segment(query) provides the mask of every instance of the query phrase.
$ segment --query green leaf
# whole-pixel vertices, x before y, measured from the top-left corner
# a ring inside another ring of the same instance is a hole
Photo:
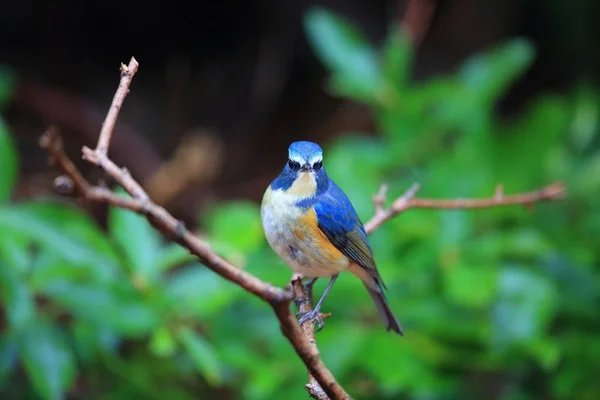
[[[525,259],[537,259],[552,252],[552,247],[541,231],[523,227],[516,230],[511,229],[483,235],[468,242],[467,247],[474,253],[476,257],[496,259],[506,257]]]
[[[539,363],[544,369],[549,371],[555,368],[560,360],[561,350],[558,346],[557,342],[548,338],[547,339],[537,340],[527,344],[528,350],[537,358]]]
[[[22,235],[18,235],[5,233],[4,235],[0,236],[0,259],[5,261],[9,267],[20,273],[24,273],[30,265],[31,261],[31,256],[27,241]]]
[[[363,353],[370,355],[364,358],[362,367],[367,369],[371,375],[375,377],[381,390],[385,393],[386,391],[391,393],[413,389],[416,387],[426,387],[432,383],[431,381],[434,377],[434,370],[428,367],[427,362],[412,347],[398,343],[396,338],[383,332],[378,331],[372,334],[372,339],[367,341]],[[398,357],[397,352],[389,350],[394,348],[402,352],[402,357]]]
[[[388,82],[394,84],[397,89],[401,91],[408,83],[410,69],[412,65],[413,57],[412,43],[409,37],[405,31],[395,27],[390,32],[384,44],[382,58],[382,72]]]
[[[584,160],[580,168],[580,172],[575,176],[571,186],[574,194],[584,197],[592,193],[596,193],[600,191],[600,151],[599,151]]]
[[[119,351],[119,346],[122,341],[122,337],[118,335],[115,331],[104,326],[100,327],[89,324],[87,320],[76,319],[71,330],[74,339],[72,345],[79,361],[84,364],[91,364],[98,361],[98,357],[116,355]]]
[[[458,305],[476,308],[484,308],[490,303],[496,294],[497,276],[497,270],[494,268],[478,266],[459,263],[459,264],[444,271],[444,287],[446,296],[453,302]]]
[[[215,209],[209,216],[207,222],[207,229],[211,242],[220,243],[225,243],[241,252],[246,253],[254,250],[261,246],[264,241],[259,207],[256,204],[248,202],[230,202]]]
[[[175,340],[172,334],[167,327],[163,326],[153,332],[152,336],[150,340],[150,348],[153,354],[159,357],[169,357],[173,355],[177,349],[177,345]]]
[[[169,277],[165,284],[168,296],[178,314],[186,316],[190,315],[207,317],[216,313],[222,310],[234,300],[234,292],[231,285],[219,276],[211,271],[200,265],[196,265],[176,271]]]
[[[506,192],[529,191],[531,187],[549,179],[546,171],[550,172],[552,180],[559,179],[565,174],[560,171],[562,163],[552,157],[560,148],[571,117],[567,102],[563,99],[556,96],[544,96],[530,103],[518,119],[506,126],[500,126],[497,134],[490,141],[494,150],[490,159],[495,175],[495,180],[503,184]],[[568,179],[575,179],[578,177],[564,177]],[[507,163],[508,158],[512,161]]]
[[[491,102],[497,100],[502,93],[530,66],[534,59],[535,51],[531,43],[524,39],[514,39],[510,41],[482,54],[475,55],[463,64],[459,73],[463,83],[471,95],[483,102]]]
[[[106,326],[127,336],[140,337],[154,330],[159,322],[159,318],[155,311],[148,306],[133,298],[133,294],[118,287],[98,287],[61,281],[57,281],[44,288],[44,293],[82,319],[99,326]]]
[[[110,246],[98,228],[85,216],[71,207],[57,203],[44,203],[38,202],[21,204],[17,206],[8,208],[0,208],[0,230],[11,234],[24,236],[43,247],[60,255],[63,259],[73,263],[80,263],[84,265],[93,265],[98,268],[117,262],[115,255]]]
[[[8,266],[0,264],[0,297],[8,318],[8,322],[11,328],[18,332],[23,331],[35,318],[36,309],[33,296],[26,282],[18,275],[17,270]]]
[[[198,257],[190,253],[187,249],[176,243],[171,243],[162,248],[157,256],[156,256],[152,270],[157,273],[167,271],[171,268],[181,264],[193,261],[197,261]]]
[[[494,307],[492,316],[494,325],[494,332],[493,341],[500,345],[509,345],[514,343],[524,342],[544,334],[550,322],[555,310],[555,295],[556,291],[550,280],[539,274],[531,272],[523,268],[509,267],[502,270],[498,277],[498,300]]]
[[[598,92],[585,85],[576,92],[573,108],[574,113],[571,124],[571,135],[572,141],[578,151],[584,151],[592,142],[597,133],[600,120],[600,100]]]
[[[154,260],[159,252],[160,246],[159,235],[143,216],[128,210],[116,207],[112,207],[109,212],[108,224],[110,232],[112,236],[120,246],[126,257],[133,271],[139,274],[144,278],[149,278],[153,273]],[[125,195],[123,190],[116,191],[121,195]]]
[[[440,246],[443,250],[454,250],[467,240],[471,230],[473,216],[461,210],[447,210],[440,214],[440,227],[438,235],[438,239]]]
[[[188,327],[184,327],[181,331],[178,337],[200,374],[202,374],[209,384],[214,386],[222,384],[221,366],[216,354],[210,343],[206,339],[199,335],[192,329]]]
[[[8,379],[15,368],[17,364],[17,343],[14,333],[6,331],[0,334],[0,389],[6,387]]]
[[[3,120],[0,117],[0,204],[8,200],[11,194],[16,181],[18,164],[17,151],[15,146],[9,134],[8,129]],[[0,92],[1,90],[1,83],[0,85]]]
[[[84,282],[101,286],[108,285],[115,282],[120,279],[125,279],[125,276],[112,268],[104,267],[99,268],[94,265],[82,265],[78,263],[65,262],[59,255],[46,249],[41,249],[38,253],[31,265],[31,272],[28,279],[30,287],[35,291],[42,291],[47,287],[57,282],[69,281],[72,282]]]
[[[65,398],[65,392],[70,386],[75,375],[75,363],[73,355],[58,332],[46,322],[40,321],[21,333],[19,339],[19,348],[26,372],[31,382],[40,395],[45,399],[56,400]]]
[[[597,314],[595,308],[590,308],[589,304],[596,304],[600,299],[600,281],[594,273],[593,269],[578,265],[565,257],[557,256],[552,257],[548,257],[542,265],[543,269],[553,281],[561,295],[559,300],[561,309],[573,318],[578,316],[594,319]]]
[[[381,75],[377,53],[374,47],[369,44],[362,34],[357,31],[351,24],[333,13],[321,8],[313,8],[306,13],[305,20],[305,27],[309,41],[322,61],[333,71],[334,86],[338,91],[348,94],[352,94],[365,100],[372,96],[381,85]]]
[[[58,232],[62,234],[76,239],[95,253],[96,260],[100,256],[108,262],[114,263],[118,263],[118,257],[112,244],[104,232],[93,219],[79,208],[71,204],[57,201],[34,201],[32,202],[22,203],[18,207],[21,211],[35,217],[49,225]]]

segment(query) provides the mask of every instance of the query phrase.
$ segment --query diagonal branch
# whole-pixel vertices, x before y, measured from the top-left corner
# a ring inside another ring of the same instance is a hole
[[[311,290],[304,288],[299,280],[293,280],[291,288],[280,289],[233,265],[215,253],[210,246],[185,228],[181,222],[151,200],[139,183],[134,180],[127,170],[116,165],[106,154],[118,114],[138,64],[133,57],[128,67],[122,66],[121,81],[103,126],[96,149],[84,147],[82,151],[84,159],[104,170],[130,194],[131,198],[120,196],[103,187],[90,184],[63,151],[60,134],[56,128],[51,128],[40,138],[40,145],[47,150],[54,164],[66,175],[58,179],[67,187],[72,187],[78,195],[88,200],[104,203],[131,210],[147,217],[148,221],[168,238],[180,244],[201,260],[206,267],[265,301],[271,306],[280,323],[280,328],[307,368],[310,382],[305,386],[311,396],[318,399],[351,399],[323,363],[316,345],[313,323],[307,322],[300,327],[290,309],[290,303],[295,298],[301,311],[311,311]],[[387,186],[382,186],[379,195],[375,197],[376,213],[366,225],[367,232],[371,233],[387,220],[410,208],[477,208],[513,204],[532,204],[539,201],[561,198],[564,194],[564,187],[560,184],[554,184],[538,192],[504,197],[500,191],[493,198],[477,200],[427,200],[414,198],[418,188],[416,184],[402,196],[395,200],[389,209],[383,208]]]
[[[168,238],[176,241],[195,255],[210,269],[249,292],[259,297],[270,304],[280,322],[282,332],[290,342],[312,375],[330,397],[336,399],[351,398],[344,391],[324,364],[315,346],[308,341],[302,329],[298,324],[290,309],[290,304],[294,297],[292,291],[279,289],[236,267],[213,252],[208,245],[188,230],[163,208],[155,204],[143,195],[139,198],[128,198],[120,196],[106,188],[92,185],[84,178],[63,150],[60,136],[57,129],[49,129],[40,141],[41,146],[47,150],[56,166],[69,177],[78,195],[90,201],[102,202],[115,206],[125,208],[146,216],[151,224]],[[137,184],[127,172],[117,167],[112,161],[97,154],[96,150],[84,149],[89,160],[95,161],[102,160],[101,164],[109,175],[119,182],[123,182],[123,187],[132,194]]]
[[[351,399],[323,363],[313,338],[311,344],[291,312],[290,304],[295,296],[290,289],[282,290],[233,265],[213,252],[210,246],[185,228],[182,224],[163,208],[152,202],[139,183],[134,180],[127,170],[118,166],[107,156],[106,151],[109,147],[113,129],[125,96],[129,91],[131,79],[137,70],[138,63],[133,57],[128,67],[122,66],[121,80],[110,109],[105,120],[96,148],[92,149],[86,147],[82,148],[83,158],[102,169],[126,190],[133,198],[128,198],[117,195],[106,188],[89,184],[64,152],[59,131],[55,128],[51,128],[40,138],[40,145],[48,151],[52,161],[66,176],[72,184],[65,185],[74,189],[78,195],[90,201],[101,202],[131,210],[147,217],[148,221],[168,238],[177,242],[199,258],[208,268],[270,304],[279,320],[282,333],[288,339],[314,379],[323,392],[332,399]]]

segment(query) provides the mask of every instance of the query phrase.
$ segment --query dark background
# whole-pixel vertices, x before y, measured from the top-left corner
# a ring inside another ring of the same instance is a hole
[[[565,181],[569,199],[529,208],[515,207],[462,211],[412,210],[382,226],[371,238],[379,269],[387,282],[390,303],[407,331],[405,339],[386,334],[358,280],[341,276],[325,305],[334,314],[316,338],[325,361],[344,387],[358,398],[422,400],[594,400],[599,398],[600,308],[600,196],[600,90],[600,2],[555,0],[237,1],[212,2],[4,1],[0,9],[0,157],[18,156],[18,173],[0,172],[0,397],[24,399],[237,398],[259,399],[304,398],[305,371],[265,305],[209,271],[174,244],[164,242],[144,219],[125,211],[57,196],[52,186],[57,174],[37,141],[49,124],[60,127],[66,148],[90,182],[111,183],[102,172],[79,159],[81,145],[93,146],[119,81],[119,66],[134,56],[140,64],[113,135],[109,156],[141,182],[152,198],[202,234],[215,251],[264,280],[284,287],[290,274],[264,242],[258,203],[265,189],[284,164],[288,143],[305,138],[324,146],[327,171],[348,194],[362,219],[373,215],[371,196],[383,181],[390,184],[390,198],[419,181],[423,198],[486,197],[501,183],[508,194],[534,190],[557,181]],[[401,26],[413,36],[415,57],[408,84],[395,76],[385,78],[395,89],[411,91],[389,108],[373,99],[366,105],[325,90],[331,71],[321,57],[307,38],[306,13],[314,5],[324,6],[350,21],[379,49],[392,28]],[[461,70],[467,61],[517,37],[529,40],[502,47],[501,57],[483,56],[474,59],[482,69]],[[476,72],[486,71],[487,81],[468,86]],[[453,91],[435,85],[437,77],[447,77]],[[13,85],[8,101],[2,104],[6,81]],[[411,101],[433,105],[414,112]],[[17,152],[5,143],[8,136],[16,142]]]
[[[312,5],[324,5],[354,21],[374,43],[380,43],[391,25],[402,23],[407,1],[271,1],[167,2],[82,2],[78,1],[6,2],[0,17],[0,23],[4,44],[0,62],[14,69],[19,76],[17,93],[5,118],[14,128],[23,157],[23,174],[17,194],[27,196],[48,190],[45,159],[37,145],[38,136],[50,122],[63,128],[72,149],[93,143],[118,81],[118,66],[134,55],[141,64],[119,122],[119,130],[110,149],[117,163],[126,162],[135,177],[146,183],[181,144],[184,137],[201,136],[196,148],[206,147],[213,156],[210,167],[196,166],[197,179],[165,197],[172,212],[191,222],[199,205],[208,198],[258,198],[279,166],[288,143],[296,139],[310,139],[323,143],[346,131],[372,131],[370,114],[364,107],[328,96],[323,90],[326,73],[308,45],[302,27],[302,14]],[[534,65],[501,102],[498,109],[505,114],[518,113],[533,93],[566,90],[576,81],[596,82],[600,70],[599,29],[596,20],[600,7],[596,1],[539,0],[535,1],[423,0],[434,5],[430,20],[410,22],[424,37],[417,49],[414,78],[421,79],[450,71],[466,57],[510,37],[524,36],[533,41],[538,53]],[[163,191],[160,179],[150,190],[154,193]]]

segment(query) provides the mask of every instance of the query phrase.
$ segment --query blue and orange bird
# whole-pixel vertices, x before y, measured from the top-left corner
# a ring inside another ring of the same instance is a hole
[[[262,200],[261,213],[265,235],[271,247],[293,271],[305,278],[331,277],[330,281],[313,311],[302,316],[299,323],[312,319],[320,323],[320,307],[340,272],[349,271],[361,279],[366,287],[388,331],[392,330],[402,335],[402,328],[392,312],[384,294],[384,284],[374,262],[372,251],[363,225],[347,196],[328,176],[323,165],[323,151],[317,144],[305,140],[290,144],[288,154],[288,160],[282,172],[268,187]]]

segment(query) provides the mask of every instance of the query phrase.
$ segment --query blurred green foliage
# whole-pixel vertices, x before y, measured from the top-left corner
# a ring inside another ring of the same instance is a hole
[[[404,339],[385,332],[361,283],[351,275],[340,277],[324,308],[334,313],[317,339],[325,362],[350,393],[362,399],[600,399],[598,360],[600,356],[600,245],[600,148],[598,91],[583,84],[567,96],[544,95],[531,100],[517,118],[505,122],[493,113],[497,101],[534,60],[534,48],[524,39],[512,40],[468,59],[455,73],[419,82],[411,81],[412,49],[405,33],[394,30],[380,50],[368,43],[350,23],[317,8],[306,15],[306,31],[318,55],[331,72],[331,93],[369,104],[376,118],[379,136],[349,135],[325,146],[325,165],[330,176],[347,192],[364,221],[372,214],[371,196],[383,181],[391,184],[390,197],[399,195],[414,182],[421,183],[420,197],[489,197],[500,182],[508,194],[535,189],[561,179],[569,186],[569,201],[536,205],[534,210],[512,207],[472,211],[411,210],[382,226],[371,238],[378,265],[388,287],[388,297],[406,332]],[[70,204],[45,200],[14,204],[9,198],[17,176],[18,156],[6,126],[1,123],[0,134],[0,288],[3,314],[0,342],[0,393],[2,398],[190,399],[195,398],[304,399],[305,370],[282,335],[268,306],[204,268],[179,246],[165,243],[142,216],[111,208],[107,232]],[[209,240],[217,251],[263,279],[284,286],[291,273],[264,243],[257,203],[237,202],[202,211]],[[10,74],[0,74],[0,93],[4,98],[10,91]]]

